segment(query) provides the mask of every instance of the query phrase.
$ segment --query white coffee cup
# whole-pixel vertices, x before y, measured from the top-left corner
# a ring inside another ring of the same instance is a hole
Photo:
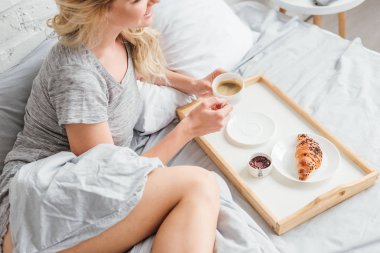
[[[213,96],[223,98],[227,100],[233,105],[235,105],[239,103],[243,96],[243,92],[245,86],[243,78],[239,75],[234,73],[228,72],[220,75],[215,78],[212,83],[212,86]],[[232,85],[235,84],[241,88],[238,88]],[[228,81],[232,81],[229,84]],[[232,94],[227,94],[230,92]],[[220,87],[220,86],[224,86],[225,87]]]

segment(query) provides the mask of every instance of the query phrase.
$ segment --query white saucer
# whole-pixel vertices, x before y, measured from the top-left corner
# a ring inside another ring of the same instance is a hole
[[[307,135],[314,139],[317,143],[318,142],[322,151],[322,161],[321,165],[317,170],[310,174],[307,180],[303,181],[298,179],[298,172],[297,165],[295,157],[295,153],[297,140],[297,134],[292,135],[284,138],[279,141],[274,145],[271,156],[273,165],[278,172],[285,177],[294,181],[305,183],[309,183],[318,182],[325,180],[333,176],[337,169],[339,165],[340,161],[340,154],[338,150],[333,143],[332,143],[327,139],[321,136],[315,134],[311,134],[307,133]]]
[[[273,120],[269,117],[261,113],[255,112],[241,112],[233,114],[226,127],[226,132],[228,137],[237,144],[249,146],[261,144],[266,142],[272,137],[275,132],[275,124]]]

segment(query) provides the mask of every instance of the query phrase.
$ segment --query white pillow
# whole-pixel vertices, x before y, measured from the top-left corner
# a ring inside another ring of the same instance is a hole
[[[240,20],[229,6],[222,0],[163,0],[158,4],[153,7],[154,14],[153,21],[151,27],[160,33],[160,43],[169,66],[173,70],[186,74],[195,78],[202,78],[217,68],[222,68],[226,70],[231,70],[243,57],[248,51],[257,39],[249,28]]]
[[[135,130],[139,131],[141,135],[147,135],[158,131],[165,127],[176,118],[176,109],[189,103],[193,100],[193,97],[179,91],[173,88],[165,86],[160,86],[153,84],[137,81],[137,83],[143,102],[143,110],[135,126]]]

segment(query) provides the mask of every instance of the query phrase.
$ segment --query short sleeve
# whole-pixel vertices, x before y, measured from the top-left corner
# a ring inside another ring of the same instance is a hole
[[[51,76],[48,85],[48,92],[51,103],[55,110],[57,115],[59,125],[75,123],[83,123],[90,124],[104,122],[108,120],[107,107],[108,109],[108,99],[107,86],[104,80],[95,72],[89,69],[86,69],[81,66],[66,66],[61,68]]]

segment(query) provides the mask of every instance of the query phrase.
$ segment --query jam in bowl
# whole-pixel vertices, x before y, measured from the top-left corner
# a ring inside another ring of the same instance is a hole
[[[265,176],[269,174],[271,172],[272,168],[272,164],[271,157],[268,155],[264,153],[254,153],[250,158],[248,162],[248,166],[247,167],[249,172],[252,176],[260,178]]]

